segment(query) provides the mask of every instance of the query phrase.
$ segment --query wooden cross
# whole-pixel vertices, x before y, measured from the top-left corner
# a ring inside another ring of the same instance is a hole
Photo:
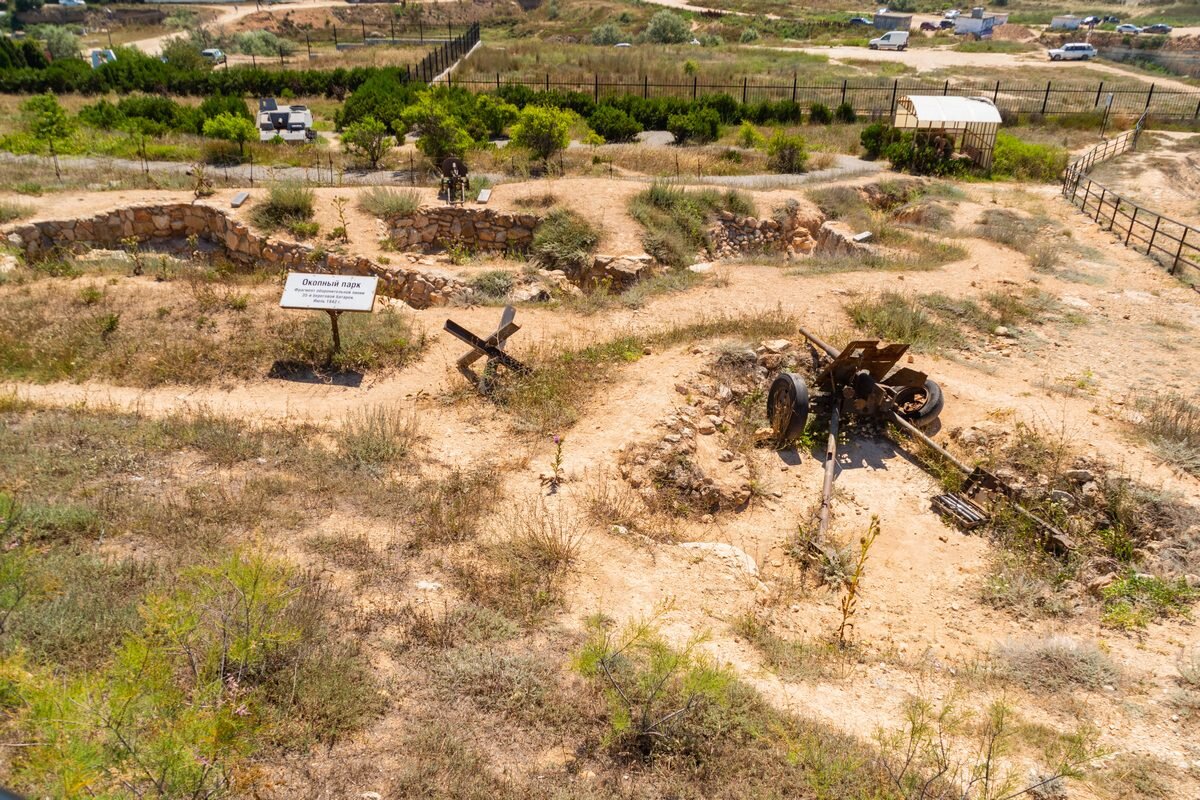
[[[514,322],[515,308],[510,305],[505,307],[498,328],[485,339],[478,336],[448,318],[443,329],[470,345],[473,349],[458,360],[456,365],[459,372],[478,387],[483,392],[488,392],[497,363],[521,374],[531,373],[531,368],[503,351],[508,339],[521,328]],[[487,357],[487,362],[481,375],[476,373],[470,366],[481,357]]]

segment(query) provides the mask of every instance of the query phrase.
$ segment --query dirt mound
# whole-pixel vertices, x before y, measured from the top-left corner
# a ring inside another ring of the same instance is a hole
[[[1036,40],[1037,34],[1027,27],[1021,25],[1011,24],[1006,24],[993,29],[993,39],[1001,41],[1014,41],[1023,42]]]

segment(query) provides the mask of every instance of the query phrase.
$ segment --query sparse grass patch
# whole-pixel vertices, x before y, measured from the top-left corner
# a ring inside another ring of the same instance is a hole
[[[417,548],[469,541],[478,536],[483,519],[494,507],[500,496],[499,486],[493,471],[485,466],[474,469],[453,468],[444,476],[423,478],[407,489],[407,503],[413,516],[412,533],[412,545]]]
[[[364,212],[381,218],[410,215],[416,212],[421,204],[419,192],[409,189],[396,189],[381,186],[371,188],[360,192],[358,198],[358,207]]]
[[[1184,578],[1168,580],[1153,575],[1129,571],[1103,590],[1104,603],[1103,622],[1113,627],[1126,630],[1141,628],[1161,617],[1178,616],[1189,616],[1189,604],[1200,596],[1200,591],[1189,588]]]
[[[1182,394],[1167,393],[1140,397],[1136,405],[1140,415],[1136,423],[1137,428],[1149,438],[1160,456],[1172,464],[1192,474],[1200,474],[1200,405]]]
[[[352,412],[344,421],[338,440],[341,457],[356,469],[376,470],[393,465],[407,456],[418,438],[418,430],[415,413],[398,408],[379,405]]]
[[[1090,642],[1084,642],[1064,636],[1051,636],[1042,639],[1010,641],[1000,646],[997,655],[1003,665],[1002,672],[1006,677],[1031,689],[1048,692],[1055,692],[1080,688],[1094,690],[1117,683],[1119,676],[1116,666],[1106,654]]]
[[[28,204],[10,201],[0,201],[0,224],[4,224],[26,218],[33,215],[35,211],[34,207]]]
[[[515,277],[511,272],[504,270],[488,270],[474,275],[468,280],[468,284],[477,294],[482,303],[499,303],[506,302],[515,284]]]
[[[684,291],[704,282],[705,276],[686,269],[672,269],[639,281],[622,292],[614,292],[607,283],[595,287],[590,291],[582,295],[566,299],[563,304],[565,308],[584,315],[588,315],[616,308],[640,308],[653,297],[663,294]]]
[[[756,214],[752,201],[734,189],[723,192],[711,189],[689,191],[666,183],[655,183],[648,189],[634,196],[629,207],[631,216],[644,227],[643,242],[647,252],[661,263],[675,267],[685,267],[693,263],[698,251],[710,252],[711,245],[706,229],[717,212],[726,211],[741,216]]]
[[[920,351],[935,351],[941,348],[961,344],[961,336],[955,328],[945,324],[926,314],[917,298],[889,291],[876,295],[855,300],[845,306],[845,310],[855,325],[866,334],[895,342],[907,342]]]
[[[493,610],[468,603],[462,603],[452,606],[447,602],[436,608],[432,603],[409,603],[401,612],[404,640],[400,643],[403,649],[421,648],[446,649],[463,644],[480,644],[511,639],[518,635],[519,630],[513,622]]]
[[[603,233],[581,215],[567,208],[556,208],[537,226],[530,249],[531,260],[541,268],[549,270],[562,270],[570,274],[575,274],[589,267],[593,256]]]
[[[252,211],[251,216],[254,223],[261,228],[269,231],[281,227],[291,228],[298,223],[303,224],[311,220],[314,213],[315,195],[312,189],[298,182],[281,182],[271,186],[267,198],[257,203]]]
[[[732,625],[734,632],[745,638],[759,650],[768,667],[784,680],[812,680],[829,677],[831,673],[830,667],[839,656],[836,647],[828,642],[806,642],[782,638],[772,630],[769,622],[756,614],[748,612],[735,618]]]

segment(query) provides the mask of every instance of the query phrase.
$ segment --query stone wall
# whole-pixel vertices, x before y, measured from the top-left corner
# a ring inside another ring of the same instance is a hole
[[[39,221],[10,226],[6,229],[9,243],[18,248],[31,260],[47,257],[64,248],[70,251],[92,248],[121,249],[123,239],[130,237],[168,249],[187,251],[187,237],[194,236],[212,244],[234,263],[263,268],[376,276],[380,278],[380,294],[402,300],[417,309],[470,302],[472,290],[458,278],[448,274],[381,265],[362,257],[329,253],[307,245],[270,239],[254,232],[244,223],[229,217],[222,211],[207,205],[178,203],[121,208],[82,219]]]
[[[537,215],[455,206],[423,207],[413,214],[393,216],[386,220],[389,238],[398,249],[428,252],[444,249],[452,245],[462,246],[472,252],[524,252],[531,244],[534,230],[541,220]]]
[[[764,252],[784,252],[789,256],[812,253],[817,243],[815,236],[825,218],[813,204],[791,201],[787,205],[780,207],[770,219],[760,219],[750,216],[740,217],[728,211],[720,212],[716,226],[709,231],[715,258],[725,258]]]

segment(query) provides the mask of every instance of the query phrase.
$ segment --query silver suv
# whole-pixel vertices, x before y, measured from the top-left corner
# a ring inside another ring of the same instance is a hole
[[[1089,43],[1067,43],[1060,48],[1048,50],[1049,59],[1053,61],[1064,60],[1086,60],[1096,56],[1098,51]]]

